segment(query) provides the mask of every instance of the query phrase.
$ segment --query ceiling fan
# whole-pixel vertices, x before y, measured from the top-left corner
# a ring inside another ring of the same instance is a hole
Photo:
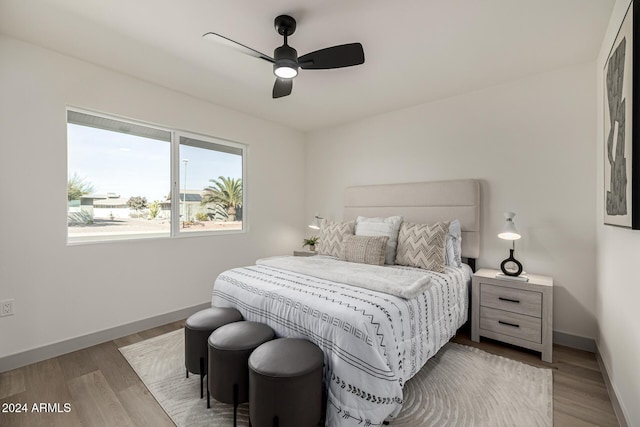
[[[273,68],[276,79],[272,93],[273,98],[278,98],[290,95],[292,90],[293,80],[298,74],[298,69],[332,69],[359,65],[364,63],[364,52],[361,43],[353,43],[334,46],[314,51],[298,57],[295,49],[288,45],[288,37],[295,33],[296,25],[295,19],[287,15],[280,15],[274,19],[275,30],[284,37],[284,44],[274,50],[273,58],[240,43],[219,34],[210,31],[202,36],[220,42],[251,56],[264,60],[273,64]]]

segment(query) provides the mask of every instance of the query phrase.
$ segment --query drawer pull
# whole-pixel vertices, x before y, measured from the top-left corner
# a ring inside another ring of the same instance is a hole
[[[517,324],[506,322],[499,320],[498,323],[500,324],[514,327],[518,328],[521,327]]]
[[[520,301],[518,300],[507,298],[502,297],[498,297],[499,300],[504,301],[516,303],[520,303]]]

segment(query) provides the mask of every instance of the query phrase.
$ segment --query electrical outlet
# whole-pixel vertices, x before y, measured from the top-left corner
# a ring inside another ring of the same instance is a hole
[[[13,315],[14,314],[13,307],[13,303],[14,301],[15,300],[12,299],[8,300],[0,301],[0,317]]]

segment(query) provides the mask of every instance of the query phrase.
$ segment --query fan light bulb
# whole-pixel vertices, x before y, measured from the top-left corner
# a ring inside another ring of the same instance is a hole
[[[285,66],[281,66],[279,67],[274,69],[274,73],[277,77],[284,78],[293,78],[297,76],[298,72],[296,68]]]

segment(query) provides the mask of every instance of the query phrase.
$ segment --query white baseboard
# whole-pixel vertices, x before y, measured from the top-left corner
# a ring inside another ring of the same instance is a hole
[[[630,423],[628,423],[614,387],[611,381],[607,370],[602,358],[599,350],[596,345],[596,351],[595,353],[597,361],[603,376],[608,393],[610,399],[616,416],[618,420],[620,427],[628,427]]]
[[[195,312],[205,308],[211,307],[211,301],[171,312],[108,329],[29,350],[0,358],[0,373],[75,351],[142,331],[186,318]]]

